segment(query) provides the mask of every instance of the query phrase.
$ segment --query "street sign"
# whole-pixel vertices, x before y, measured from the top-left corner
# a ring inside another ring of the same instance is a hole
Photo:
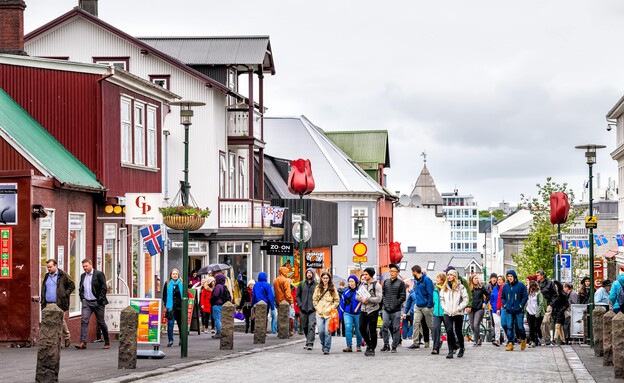
[[[293,223],[297,223],[301,222],[302,218],[302,215],[300,214],[292,214],[292,221]]]
[[[561,257],[561,282],[573,283],[572,282],[572,255],[570,254],[562,254]]]
[[[265,246],[261,246],[261,250],[262,249],[266,250],[266,255],[288,255],[293,256],[293,242],[287,242],[269,241]]]
[[[357,256],[364,256],[367,252],[367,248],[366,244],[361,242],[357,242],[353,247],[353,253]]]
[[[312,231],[312,227],[308,221],[303,220],[303,241],[306,242],[311,238]],[[294,223],[292,229],[292,233],[294,238],[296,242],[300,242],[300,223]]]
[[[598,221],[596,216],[586,216],[585,219],[585,227],[594,229],[597,228],[597,223]]]
[[[603,259],[601,258],[595,258],[594,263],[594,286],[596,290],[602,286],[602,282],[604,279],[604,266]]]
[[[353,262],[356,263],[363,263],[367,262],[367,256],[353,256]]]

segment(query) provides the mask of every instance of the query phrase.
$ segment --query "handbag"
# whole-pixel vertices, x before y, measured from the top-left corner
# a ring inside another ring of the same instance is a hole
[[[328,325],[328,329],[329,333],[337,331],[339,327],[339,318],[338,311],[334,308],[332,308],[330,312],[330,317]]]

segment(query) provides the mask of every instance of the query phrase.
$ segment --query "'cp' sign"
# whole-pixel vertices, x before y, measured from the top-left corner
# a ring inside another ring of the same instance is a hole
[[[146,201],[146,197],[142,195],[139,195],[135,200],[135,206],[141,209],[143,215],[144,215],[152,209],[151,205],[149,205]]]

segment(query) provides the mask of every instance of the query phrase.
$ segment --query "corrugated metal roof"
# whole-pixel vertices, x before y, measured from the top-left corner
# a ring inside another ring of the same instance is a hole
[[[299,158],[310,159],[315,182],[315,193],[372,193],[380,195],[386,194],[382,187],[365,173],[361,168],[352,162],[350,158],[305,117],[265,117],[264,124],[264,139],[266,143],[265,153],[271,156],[293,160]]]
[[[268,36],[234,36],[232,37],[138,37],[139,40],[189,65],[233,65],[237,64],[252,65],[273,66],[271,55],[270,41]]]
[[[390,166],[388,139],[388,130],[370,130],[368,131],[339,131],[323,132],[329,138],[339,147],[352,159],[356,162],[364,169],[377,169],[379,164],[383,164],[385,168]]]
[[[84,188],[99,190],[106,190],[97,180],[93,173],[64,147],[2,89],[0,89],[0,135],[38,169],[44,174],[53,177],[62,183]]]
[[[453,266],[461,277],[466,275],[466,270],[471,262],[474,260],[477,264],[479,269],[481,269],[481,253],[464,253],[442,252],[429,252],[415,253],[403,252],[403,261],[407,261],[407,274],[413,265],[420,265],[434,282],[437,274],[441,273],[449,266]],[[432,270],[428,270],[429,262],[435,262]]]

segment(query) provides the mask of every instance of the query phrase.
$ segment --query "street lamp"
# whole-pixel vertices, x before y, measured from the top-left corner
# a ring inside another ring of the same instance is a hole
[[[185,134],[184,141],[184,180],[180,184],[181,201],[183,206],[188,206],[189,200],[188,165],[189,147],[189,129],[193,115],[192,107],[200,106],[204,106],[206,103],[185,100],[185,101],[170,102],[171,106],[180,106],[180,122],[184,127]],[[189,233],[189,229],[183,229],[183,250],[182,261],[183,261],[182,282],[183,286],[182,291],[181,323],[180,329],[181,353],[181,357],[184,358],[188,355],[188,273],[189,264],[188,255]]]
[[[590,344],[590,348],[594,346],[594,341],[592,323],[592,315],[594,307],[594,246],[593,227],[589,227],[589,252],[590,296],[588,328]],[[596,162],[596,150],[606,148],[605,145],[588,144],[586,145],[577,146],[574,148],[585,150],[586,163],[588,164],[589,170],[589,216],[593,216],[593,208],[592,181],[593,177],[592,172],[592,167]]]

